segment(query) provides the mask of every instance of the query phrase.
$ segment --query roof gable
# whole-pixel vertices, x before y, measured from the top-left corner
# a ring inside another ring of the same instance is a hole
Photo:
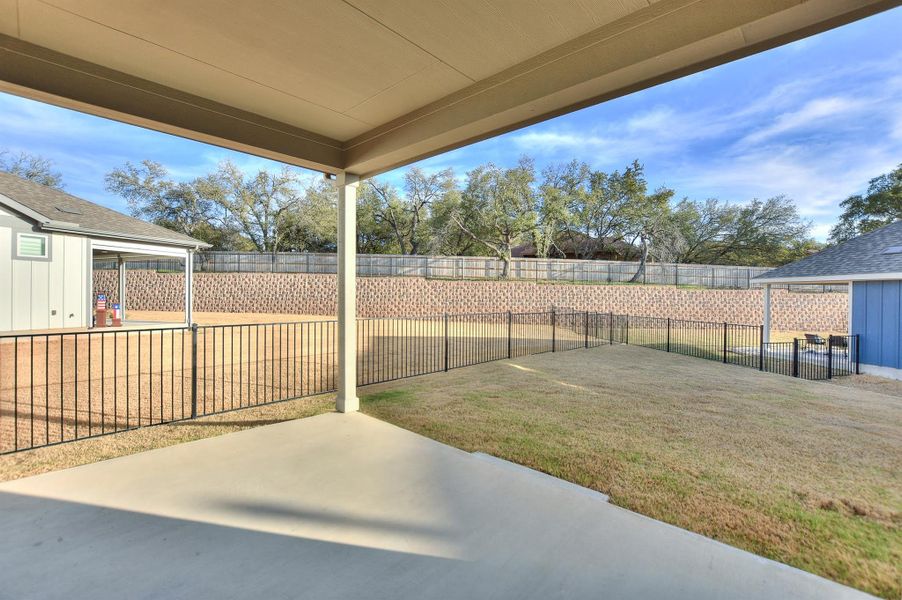
[[[902,246],[902,221],[898,221],[829,248],[810,256],[775,269],[755,278],[759,281],[814,278],[821,279],[834,278],[838,280],[867,279],[869,275],[877,279],[883,278],[887,275],[902,274],[902,253],[890,251],[894,248]]]
[[[42,229],[64,231],[72,234],[148,242],[186,247],[210,247],[207,243],[195,239],[188,236],[124,214],[72,195],[10,174],[0,172],[0,202],[36,221]]]

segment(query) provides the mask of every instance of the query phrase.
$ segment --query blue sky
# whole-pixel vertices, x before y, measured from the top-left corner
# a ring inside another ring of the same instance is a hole
[[[539,167],[576,158],[602,170],[620,169],[635,158],[644,163],[650,185],[674,187],[679,198],[715,198],[736,202],[785,194],[794,200],[803,216],[813,221],[815,238],[823,239],[839,212],[839,201],[865,189],[868,180],[902,162],[902,9],[896,9],[823,34],[423,161],[418,165],[429,171],[452,167],[461,179],[470,168],[487,161],[510,166],[525,152],[534,157]],[[248,171],[280,166],[267,160],[6,95],[0,93],[0,149],[23,150],[49,157],[63,174],[67,191],[124,211],[126,203],[104,191],[104,175],[114,167],[148,158],[163,163],[176,178],[188,179],[210,172],[221,159],[229,158]],[[400,183],[403,169],[382,176]]]

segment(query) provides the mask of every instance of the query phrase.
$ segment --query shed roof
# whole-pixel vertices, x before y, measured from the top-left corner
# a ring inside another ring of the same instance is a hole
[[[210,247],[207,243],[151,223],[132,217],[53,188],[30,181],[8,173],[0,173],[0,202],[36,221],[42,230],[64,232],[79,235],[101,237],[185,247]]]
[[[843,282],[859,280],[875,280],[902,279],[902,221],[898,221],[862,235],[795,262],[780,267],[754,278],[760,283],[816,283]]]

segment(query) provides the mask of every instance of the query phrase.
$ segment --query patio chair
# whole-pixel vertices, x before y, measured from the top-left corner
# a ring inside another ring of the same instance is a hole
[[[849,350],[849,344],[847,336],[835,336],[831,335],[830,338],[831,345],[833,350],[840,349],[846,357],[848,356]]]
[[[820,336],[816,334],[812,334],[806,333],[805,336],[806,344],[807,348],[806,349],[807,352],[816,352],[818,347],[825,347],[827,343],[825,339]]]

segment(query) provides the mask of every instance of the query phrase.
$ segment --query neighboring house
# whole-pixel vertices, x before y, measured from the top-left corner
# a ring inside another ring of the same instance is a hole
[[[93,303],[92,274],[94,258],[111,258],[119,261],[119,296],[125,301],[125,261],[160,256],[185,259],[186,283],[191,281],[192,252],[210,245],[187,236],[120,213],[66,193],[5,173],[0,173],[0,332],[60,328],[80,328],[93,326]],[[186,313],[190,313],[190,285],[186,285]]]
[[[785,265],[754,278],[755,283],[767,284],[765,296],[769,297],[769,284],[816,284],[849,283],[849,334],[860,335],[860,356],[862,372],[902,380],[902,273],[902,220],[872,231],[793,263]],[[766,302],[766,329],[769,311],[769,298]]]
[[[602,260],[628,260],[635,257],[634,248],[629,244],[619,239],[611,238],[605,238],[600,245],[594,238],[589,238],[584,234],[577,232],[566,232],[561,234],[549,253],[548,258],[556,258]],[[538,258],[537,251],[532,241],[516,246],[512,250],[512,258]],[[584,247],[595,248],[590,256],[582,256]]]

